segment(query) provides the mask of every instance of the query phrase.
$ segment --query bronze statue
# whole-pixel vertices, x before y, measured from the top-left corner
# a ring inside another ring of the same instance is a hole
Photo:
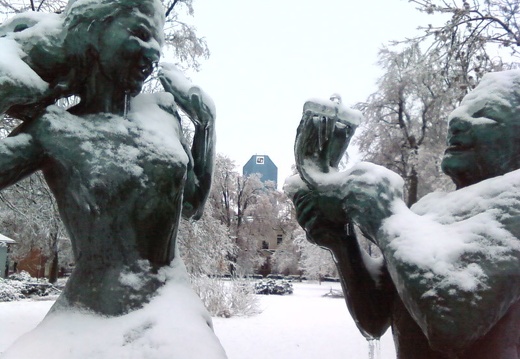
[[[375,165],[362,163],[341,174],[334,169],[334,164],[321,161],[332,147],[309,138],[318,131],[316,121],[307,121],[313,114],[304,114],[297,135],[295,151],[297,160],[307,171],[300,171],[301,180],[293,177],[286,183],[287,191],[292,195],[300,225],[305,229],[308,239],[331,251],[339,269],[348,307],[361,332],[368,338],[379,338],[391,325],[399,359],[432,358],[494,358],[507,359],[520,357],[520,170],[520,70],[486,74],[477,88],[465,97],[460,106],[449,117],[448,145],[442,163],[442,168],[456,184],[457,190],[451,193],[434,193],[425,197],[409,210],[402,200],[402,181],[395,173]],[[357,242],[355,226],[382,251],[384,263],[375,272],[370,259]]]
[[[141,307],[153,297],[167,280],[159,272],[177,256],[175,243],[180,217],[199,218],[210,188],[214,156],[214,130],[215,112],[211,100],[198,88],[190,85],[170,66],[165,66],[159,76],[166,92],[153,94],[139,94],[144,83],[158,62],[163,41],[164,16],[161,2],[157,0],[71,0],[64,14],[39,19],[37,15],[19,15],[0,28],[1,42],[18,48],[24,53],[17,61],[26,66],[26,73],[41,82],[20,77],[1,83],[2,97],[0,109],[24,121],[10,136],[0,142],[0,188],[4,188],[39,170],[43,172],[45,178],[56,199],[61,217],[72,241],[76,265],[65,289],[53,308],[54,312],[72,307],[110,316],[117,316]],[[187,112],[195,127],[193,144],[190,149],[182,133],[177,105]],[[80,97],[79,103],[68,110],[52,105],[58,100],[72,95]]]

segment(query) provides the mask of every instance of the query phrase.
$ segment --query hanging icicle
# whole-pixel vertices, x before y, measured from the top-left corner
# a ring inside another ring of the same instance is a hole
[[[369,359],[379,359],[381,358],[380,351],[380,340],[377,338],[370,338],[368,339],[367,339],[369,347]]]

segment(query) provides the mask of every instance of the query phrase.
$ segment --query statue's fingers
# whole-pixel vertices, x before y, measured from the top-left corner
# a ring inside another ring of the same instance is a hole
[[[301,204],[305,199],[310,197],[310,191],[306,190],[299,190],[294,194],[293,198],[293,202],[295,206],[295,207],[299,207]]]
[[[301,226],[305,229],[309,228],[310,223],[314,223],[316,216],[316,212],[313,206],[305,206],[300,208],[300,209],[297,213],[297,220],[300,225]]]

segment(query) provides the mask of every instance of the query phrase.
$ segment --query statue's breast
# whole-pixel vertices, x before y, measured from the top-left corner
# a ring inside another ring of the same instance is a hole
[[[78,117],[56,108],[50,108],[39,124],[38,137],[55,166],[61,168],[61,172],[67,173],[69,177],[65,182],[75,188],[79,185],[97,197],[117,197],[122,199],[126,194],[138,192],[146,196],[150,191],[168,194],[177,192],[185,179],[188,157],[180,139],[182,135],[179,123],[173,116],[156,106],[151,106],[144,111],[128,113],[127,118],[110,114],[101,114]]]

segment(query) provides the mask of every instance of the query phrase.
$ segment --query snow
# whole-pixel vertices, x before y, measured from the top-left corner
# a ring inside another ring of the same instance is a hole
[[[391,190],[396,196],[400,197],[404,182],[402,178],[394,172],[389,170],[384,167],[367,162],[359,162],[355,164],[350,168],[344,171],[338,171],[331,168],[331,172],[323,172],[315,166],[312,160],[305,160],[304,166],[308,174],[312,176],[317,185],[317,188],[320,192],[328,194],[334,194],[338,196],[344,196],[348,192],[351,179],[355,176],[356,183],[362,183],[369,188],[381,183],[386,182]],[[283,189],[290,198],[299,190],[308,188],[298,174],[287,178]]]
[[[44,81],[22,60],[26,55],[22,50],[19,44],[14,40],[3,36],[0,40],[0,47],[2,50],[0,53],[0,69],[2,69],[0,73],[0,85],[16,85],[23,84],[23,87],[34,89],[43,93],[48,88],[48,84]]]
[[[140,309],[118,317],[105,317],[79,310],[50,312],[36,328],[15,341],[14,345],[2,354],[1,359],[30,359],[34,358],[77,359],[139,358],[156,359],[182,358],[205,359],[225,359],[225,354],[211,327],[211,319],[200,301],[191,288],[182,261],[174,260],[171,267],[161,269],[159,275],[166,276],[166,283],[159,291],[158,295],[152,298],[150,302]],[[2,318],[2,341],[7,345],[16,338],[5,339],[13,331],[4,323],[12,323],[17,319],[9,318]],[[16,324],[14,330],[17,335],[21,332]],[[42,311],[49,307],[41,306]],[[25,310],[23,305],[20,309]]]
[[[0,243],[2,243],[7,244],[5,243],[11,244],[16,243],[16,241],[12,239],[7,237],[7,236],[0,234]]]
[[[294,295],[274,296],[258,295],[263,313],[250,317],[213,318],[215,331],[227,353],[229,359],[285,359],[289,358],[310,359],[320,358],[335,359],[353,358],[358,359],[368,358],[368,344],[357,329],[342,298],[322,297],[332,289],[340,289],[339,283],[299,283],[294,284]],[[50,301],[21,301],[17,302],[0,303],[0,352],[4,351],[17,337],[35,327],[52,305]],[[387,332],[381,339],[381,359],[395,359],[395,351],[391,334]],[[81,347],[88,347],[93,333],[86,333],[86,338],[72,338],[68,335],[59,339],[59,346],[68,346],[67,340],[72,340]],[[193,336],[186,343],[195,349],[199,346],[200,340]],[[53,331],[48,333],[49,337],[68,331],[62,328],[57,332]],[[114,356],[114,358],[139,358],[135,356]],[[85,322],[68,329],[76,331]],[[175,313],[165,312],[169,316],[175,317]],[[114,335],[103,329],[103,334]],[[37,344],[31,343],[27,345],[33,347]],[[46,357],[38,354],[37,358]],[[48,357],[56,358],[54,354]]]
[[[31,12],[28,11],[14,16],[10,18],[5,22],[0,25],[0,36],[6,35],[8,37],[23,43],[33,43],[40,42],[50,46],[55,37],[61,35],[63,30],[63,16],[53,13]],[[13,32],[20,25],[28,26],[22,31]]]

